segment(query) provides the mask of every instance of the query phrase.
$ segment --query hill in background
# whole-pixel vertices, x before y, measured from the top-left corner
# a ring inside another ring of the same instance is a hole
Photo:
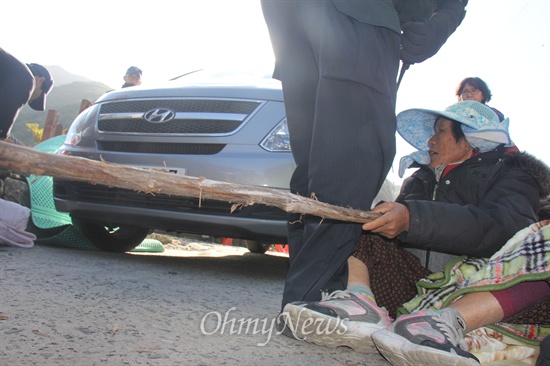
[[[76,75],[68,72],[59,66],[46,66],[54,78],[54,87],[47,97],[47,110],[55,110],[59,112],[59,121],[62,125],[63,129],[67,129],[78,114],[83,99],[94,102],[104,93],[113,89],[113,88],[99,82],[92,81],[82,76]],[[48,111],[40,112],[32,109],[27,105],[22,108],[11,130],[12,135],[28,146],[34,146],[35,144],[32,134],[25,124],[29,123],[37,123],[40,127],[44,126]]]
[[[74,82],[93,82],[93,81],[83,76],[77,75],[69,72],[65,70],[59,66],[55,65],[53,66],[46,66],[52,75],[55,83],[54,86],[61,86],[73,83]]]

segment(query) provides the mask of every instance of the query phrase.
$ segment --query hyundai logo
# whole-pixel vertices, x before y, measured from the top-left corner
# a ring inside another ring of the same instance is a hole
[[[143,118],[149,122],[154,123],[162,123],[167,122],[175,118],[175,114],[172,110],[159,108],[160,109],[154,109],[149,111],[144,114]]]

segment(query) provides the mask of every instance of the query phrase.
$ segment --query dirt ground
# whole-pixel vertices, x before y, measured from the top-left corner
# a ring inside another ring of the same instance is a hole
[[[384,366],[389,364],[379,355],[366,355],[347,349],[330,349],[305,343],[276,333],[273,323],[279,311],[282,291],[289,260],[283,253],[253,254],[244,248],[227,246],[192,240],[185,241],[163,238],[165,253],[122,254],[35,245],[32,249],[0,247],[0,365],[279,365],[357,365]]]

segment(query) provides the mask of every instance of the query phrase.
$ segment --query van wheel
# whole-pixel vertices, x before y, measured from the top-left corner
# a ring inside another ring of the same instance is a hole
[[[129,251],[139,246],[149,233],[150,229],[142,227],[126,225],[116,225],[103,223],[74,217],[72,217],[72,223],[81,233],[97,247],[104,251],[121,253]]]
[[[254,240],[242,239],[233,239],[233,245],[246,247],[250,252],[254,253],[263,254],[270,248],[271,244],[264,244]]]

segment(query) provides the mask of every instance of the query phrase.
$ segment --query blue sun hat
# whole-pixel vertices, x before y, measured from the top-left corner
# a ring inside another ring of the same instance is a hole
[[[489,107],[476,101],[468,100],[451,105],[443,111],[439,111],[424,109],[411,109],[401,112],[397,117],[397,130],[404,140],[419,150],[403,158],[400,163],[399,176],[403,176],[405,170],[415,161],[426,166],[430,161],[428,153],[428,141],[434,134],[434,124],[437,118],[441,116],[461,123],[462,130],[468,143],[475,149],[481,152],[486,152],[492,150],[501,144],[510,145],[511,141],[508,133],[509,123],[508,118],[501,122],[497,114]]]

